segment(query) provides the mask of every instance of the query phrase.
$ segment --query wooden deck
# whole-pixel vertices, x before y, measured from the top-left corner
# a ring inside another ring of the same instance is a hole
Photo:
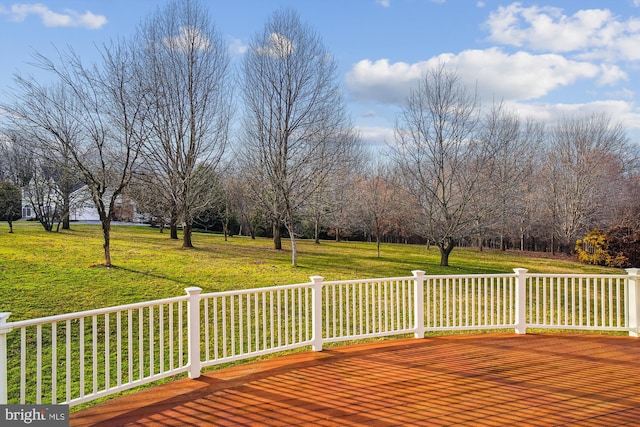
[[[464,335],[395,340],[327,349],[321,353],[306,352],[214,371],[196,380],[184,379],[112,400],[71,415],[72,426],[412,426],[456,425],[461,426],[603,426],[640,425],[640,340],[635,338],[589,335],[493,335]]]

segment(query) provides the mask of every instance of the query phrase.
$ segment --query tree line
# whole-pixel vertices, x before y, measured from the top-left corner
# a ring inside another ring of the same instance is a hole
[[[621,125],[605,114],[591,113],[557,118],[553,126],[520,115],[498,102],[482,107],[476,89],[465,87],[456,73],[442,63],[426,72],[408,97],[397,118],[394,140],[381,152],[371,152],[351,122],[338,80],[336,63],[318,33],[289,8],[275,11],[251,40],[239,67],[232,67],[229,49],[202,2],[173,0],[142,21],[131,38],[113,41],[100,47],[100,60],[86,65],[70,48],[51,59],[35,52],[34,64],[52,77],[45,82],[17,73],[8,100],[0,106],[5,111],[0,153],[0,219],[10,221],[16,218],[15,188],[21,189],[45,229],[70,228],[70,212],[75,206],[90,203],[98,213],[104,237],[104,265],[111,266],[110,243],[111,221],[122,216],[123,199],[136,202],[134,207],[176,239],[181,228],[183,248],[191,248],[193,227],[219,229],[225,233],[272,237],[275,249],[281,249],[283,236],[290,240],[292,265],[297,265],[296,238],[362,238],[377,241],[378,253],[384,241],[419,242],[438,246],[444,266],[455,246],[472,245],[525,250],[574,251],[575,242],[594,228],[605,230],[615,226],[640,230],[640,176],[638,172],[638,147],[630,142]],[[84,185],[87,197],[72,196]]]

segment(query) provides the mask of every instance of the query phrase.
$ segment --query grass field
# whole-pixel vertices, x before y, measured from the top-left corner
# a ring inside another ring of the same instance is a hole
[[[440,267],[438,248],[415,245],[383,244],[380,259],[377,255],[375,243],[324,241],[318,245],[306,240],[299,241],[298,268],[291,267],[287,240],[283,241],[285,248],[280,251],[274,250],[270,239],[251,239],[247,237],[231,237],[226,242],[221,235],[195,233],[193,238],[196,249],[181,249],[181,241],[170,240],[168,234],[148,227],[113,226],[111,248],[114,267],[108,269],[100,266],[102,259],[102,237],[99,225],[72,224],[72,230],[48,233],[36,222],[20,222],[14,225],[14,233],[9,235],[6,223],[0,224],[0,312],[12,312],[9,321],[13,321],[182,295],[185,287],[198,286],[207,292],[308,282],[311,275],[322,275],[327,280],[354,279],[411,275],[411,270],[423,270],[430,274],[492,273],[511,273],[513,268],[527,268],[532,272],[572,272],[595,273],[622,271],[583,265],[570,260],[544,258],[521,253],[456,248],[450,256],[450,267]]]

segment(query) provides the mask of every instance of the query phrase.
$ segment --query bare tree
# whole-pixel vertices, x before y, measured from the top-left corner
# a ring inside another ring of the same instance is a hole
[[[385,234],[394,231],[398,222],[397,218],[401,211],[398,207],[398,196],[397,187],[387,165],[379,160],[364,173],[360,176],[356,185],[356,196],[354,200],[357,206],[357,216],[361,222],[361,227],[371,235],[376,241],[378,259],[381,255],[381,244]]]
[[[0,179],[0,221],[7,221],[10,229],[9,233],[13,233],[13,222],[21,218],[22,200],[20,187],[10,181],[5,181]]]
[[[11,114],[14,124],[38,141],[42,151],[70,157],[83,182],[87,185],[101,222],[104,241],[104,266],[111,266],[110,241],[111,223],[115,210],[116,202],[131,179],[140,153],[141,142],[145,139],[144,128],[144,92],[138,84],[140,80],[131,75],[136,71],[134,52],[125,42],[104,47],[101,51],[103,64],[86,67],[74,52],[60,53],[57,62],[38,53],[34,55],[37,66],[51,73],[54,83],[47,86],[34,79],[17,76],[14,103],[5,107]]]
[[[334,166],[328,176],[321,176],[324,181],[322,185],[318,185],[316,190],[310,199],[305,202],[303,215],[312,225],[315,244],[320,244],[320,229],[326,227],[327,231],[335,234],[336,241],[340,241],[342,231],[346,233],[348,229],[355,229],[356,220],[354,199],[356,198],[356,182],[360,178],[366,162],[365,152],[359,140],[354,140],[347,148],[342,159]],[[353,137],[358,138],[354,133]]]
[[[441,64],[425,73],[417,89],[413,89],[396,125],[396,143],[393,156],[402,174],[403,184],[421,209],[421,214],[418,233],[436,244],[440,250],[441,258],[440,265],[447,266],[449,255],[456,245],[457,240],[474,228],[475,216],[470,214],[472,200],[477,199],[476,193],[481,190],[481,172],[485,162],[490,156],[485,142],[477,138],[479,115],[477,93],[471,93],[461,85],[458,75]]]
[[[357,228],[356,206],[353,202],[356,198],[357,194],[356,183],[359,175],[357,169],[343,168],[331,175],[332,178],[329,183],[325,188],[327,192],[327,222],[329,229],[329,233],[333,233],[335,241],[339,242]]]
[[[281,249],[279,227],[283,222],[288,232],[291,243],[292,265],[297,266],[295,218],[300,208],[322,186],[331,171],[348,153],[348,147],[355,142],[336,80],[336,65],[317,33],[303,23],[294,11],[283,9],[272,15],[261,32],[251,39],[243,65],[245,107],[243,145],[244,168],[254,174],[254,182],[258,185],[260,198],[271,213],[274,235],[274,246]]]
[[[535,150],[542,148],[542,127],[531,120],[524,121],[515,113],[507,111],[502,103],[494,103],[484,119],[480,136],[486,144],[492,147],[493,156],[483,169],[483,179],[487,180],[487,191],[477,195],[480,197],[478,213],[485,213],[485,217],[482,222],[490,229],[497,233],[501,251],[506,249],[506,236],[519,237],[515,231],[522,229],[528,206],[526,195],[531,191],[525,187],[531,184],[532,178],[532,166]]]
[[[632,151],[622,126],[618,123],[613,123],[610,117],[602,114],[592,114],[581,117],[563,117],[552,130],[543,170],[544,197],[552,219],[553,238],[559,237],[561,245],[569,252],[573,251],[575,241],[579,235],[584,234],[594,227],[605,228],[610,217],[608,213],[618,202],[611,191],[621,185],[625,167],[630,164],[626,158]]]
[[[192,225],[197,214],[209,206],[206,183],[209,178],[203,171],[215,172],[227,145],[232,110],[231,105],[232,100],[229,73],[230,58],[226,44],[211,22],[206,8],[196,0],[174,1],[160,9],[141,25],[138,32],[141,42],[142,68],[152,114],[148,117],[153,133],[146,146],[145,169],[155,182],[161,183],[170,201],[172,236],[177,238],[175,228],[179,220],[183,223],[183,247],[192,248]]]
[[[71,156],[67,149],[60,152],[49,148],[51,135],[39,128],[29,126],[27,131],[23,129],[11,128],[6,131],[5,158],[10,165],[11,179],[19,185],[25,192],[25,198],[32,206],[45,230],[52,231],[55,222],[64,229],[70,229],[70,210],[75,207],[71,195],[80,186],[80,179]],[[56,114],[49,111],[50,115]]]

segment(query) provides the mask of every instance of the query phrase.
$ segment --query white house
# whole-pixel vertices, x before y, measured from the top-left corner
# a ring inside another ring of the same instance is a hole
[[[91,197],[91,194],[87,185],[83,185],[70,194],[70,221],[99,221],[100,217]],[[116,200],[115,213],[115,220],[122,221],[140,223],[145,223],[148,216],[137,211],[135,201],[125,196],[120,195]],[[36,219],[36,214],[23,189],[22,206],[22,219]],[[54,198],[50,198],[52,204],[48,209],[56,209]],[[105,204],[109,201],[105,199]]]

